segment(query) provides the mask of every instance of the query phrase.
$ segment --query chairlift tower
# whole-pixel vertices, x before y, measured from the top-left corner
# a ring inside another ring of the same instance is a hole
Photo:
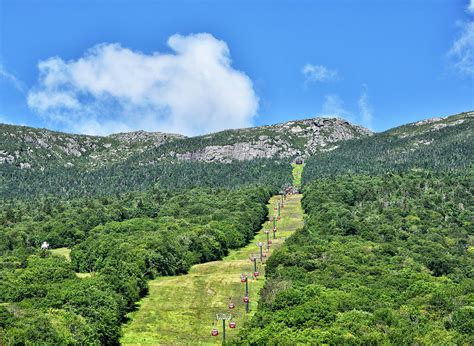
[[[257,258],[258,256],[254,254],[250,254],[249,257],[249,259],[253,262],[254,268],[254,269],[253,273],[254,277],[258,277],[259,276],[259,272],[257,270]]]
[[[249,274],[247,273],[242,273],[240,278],[242,283],[245,283],[245,292],[244,301],[246,309],[246,313],[250,312],[249,311],[249,300],[246,301],[245,298],[246,296],[248,299],[249,295],[249,289],[248,282]]]
[[[263,260],[263,244],[262,242],[258,242],[255,244],[259,247],[260,259],[261,263]]]
[[[273,239],[276,239],[277,226],[276,225],[276,217],[272,217],[273,225]]]
[[[265,235],[266,233],[267,241],[267,250],[268,252],[270,248],[271,240],[269,238],[269,232],[270,234],[269,230],[264,230]]]
[[[220,313],[222,314],[216,314],[216,320],[218,321],[222,320],[223,331],[222,335],[223,339],[223,344],[227,343],[226,342],[226,321],[233,319],[231,314]],[[211,336],[218,336],[218,330],[214,327],[211,332]],[[232,321],[228,324],[230,328],[234,328],[236,327],[236,323]]]

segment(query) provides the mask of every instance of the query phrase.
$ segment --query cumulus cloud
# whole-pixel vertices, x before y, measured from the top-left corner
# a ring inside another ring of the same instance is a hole
[[[336,70],[332,70],[323,65],[313,65],[308,63],[302,68],[302,72],[305,78],[305,83],[308,83],[317,81],[321,82],[330,81],[335,81],[338,77],[338,73]]]
[[[38,85],[30,90],[28,96],[28,106],[71,131],[92,134],[107,134],[115,132],[137,130],[173,132],[194,135],[226,129],[251,126],[258,109],[258,98],[254,91],[252,82],[247,75],[231,66],[230,52],[226,43],[206,33],[184,36],[175,34],[166,41],[172,52],[146,54],[123,47],[119,44],[100,44],[93,47],[77,60],[65,61],[57,56],[40,62],[38,66],[40,74]]]
[[[23,83],[16,77],[12,74],[7,71],[3,65],[3,64],[0,63],[0,79],[2,79],[12,84],[18,91],[22,91],[24,90]]]
[[[470,0],[468,6],[466,10],[469,13],[474,14],[474,0]]]
[[[358,100],[359,114],[360,112],[361,122],[362,124],[370,129],[372,128],[373,112],[373,110],[371,105],[369,101],[368,89],[367,85],[364,84],[362,87],[362,91],[360,96]]]
[[[460,73],[469,77],[474,77],[474,22],[468,22],[461,25],[462,31],[460,36],[453,44],[448,54],[448,55],[452,60],[454,68]]]

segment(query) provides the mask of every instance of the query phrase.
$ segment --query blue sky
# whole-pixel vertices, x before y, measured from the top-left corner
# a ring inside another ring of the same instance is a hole
[[[227,128],[268,124],[323,115],[338,115],[378,131],[427,117],[447,115],[474,109],[474,5],[467,0],[357,1],[106,1],[48,1],[0,0],[0,121],[65,131],[98,134],[141,129],[177,132],[193,135]]]

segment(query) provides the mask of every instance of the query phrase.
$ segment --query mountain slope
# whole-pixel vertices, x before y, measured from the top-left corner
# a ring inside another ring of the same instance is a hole
[[[261,294],[257,313],[241,334],[240,345],[272,345],[277,338],[279,344],[346,345],[470,345],[474,343],[472,270],[474,266],[472,230],[474,221],[472,174],[457,175],[426,172],[410,172],[375,176],[355,175],[319,179],[305,187],[302,204],[306,214],[304,228],[294,234],[268,259],[265,270],[266,282]]]
[[[183,136],[158,133],[138,132],[118,134],[105,137],[74,135],[10,125],[1,125],[0,146],[0,198],[33,198],[37,196],[58,195],[66,197],[104,195],[146,189],[155,184],[163,187],[186,188],[197,186],[223,186],[232,187],[264,183],[276,190],[292,180],[289,162],[298,156],[308,157],[317,151],[322,151],[340,141],[371,135],[370,131],[340,119],[316,118],[246,129],[229,130],[202,136],[187,138]]]
[[[444,118],[433,118],[402,126],[380,133],[375,134],[369,138],[362,138],[338,144],[336,148],[330,152],[320,152],[310,158],[306,163],[303,179],[306,183],[319,177],[330,176],[348,173],[367,173],[371,174],[382,173],[389,171],[404,171],[415,168],[429,169],[435,171],[447,171],[471,168],[474,156],[474,112],[466,112]]]
[[[323,150],[333,143],[350,139],[368,136],[372,134],[368,129],[352,124],[344,120],[335,118],[315,118],[288,122],[274,125],[225,131],[169,143],[155,151],[160,159],[173,158],[184,160],[195,160],[209,162],[230,162],[234,160],[252,160],[258,158],[293,158],[297,156],[308,157],[318,151]]]
[[[315,118],[267,126],[224,131],[191,138],[180,135],[141,131],[115,134],[105,137],[68,134],[41,129],[10,125],[0,125],[0,164],[9,164],[24,169],[42,169],[52,166],[78,166],[89,169],[93,169],[123,161],[132,156],[143,153],[143,162],[147,162],[147,156],[157,161],[169,159],[227,163],[233,160],[251,160],[257,158],[291,158],[297,156],[308,156],[334,142],[371,135],[369,130],[339,119],[329,118]]]
[[[474,147],[474,112],[467,112],[445,118],[430,119],[373,134],[368,130],[337,118],[314,118],[261,127],[231,130],[190,138],[172,134],[140,132],[117,134],[106,137],[82,136],[8,125],[0,125],[0,198],[10,197],[33,198],[52,194],[67,197],[104,195],[145,189],[155,185],[167,188],[187,188],[197,186],[218,186],[233,187],[265,183],[275,190],[292,181],[291,168],[288,163],[300,156],[307,160],[303,178],[304,184],[319,177],[355,172],[374,174],[389,171],[401,171],[418,168],[440,171],[464,169],[472,166]]]
[[[179,135],[156,132],[152,133],[142,131],[116,134],[105,137],[70,134],[22,126],[0,124],[0,164],[12,165],[22,169],[43,169],[53,166],[81,166],[91,168],[95,168],[121,161],[132,155],[150,148],[159,146],[167,142],[186,137]]]

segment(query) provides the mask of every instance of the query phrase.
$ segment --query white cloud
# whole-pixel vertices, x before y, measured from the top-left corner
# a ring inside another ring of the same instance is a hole
[[[467,12],[473,14],[474,14],[474,0],[470,0],[470,1],[467,8]]]
[[[338,77],[338,73],[336,70],[332,70],[322,65],[317,65],[307,64],[302,68],[302,72],[305,78],[305,83],[317,81],[321,82],[328,81],[335,81]]]
[[[474,22],[470,22],[462,24],[462,31],[461,35],[453,44],[448,54],[448,55],[452,60],[454,68],[459,72],[470,77],[474,77]]]
[[[352,112],[347,110],[343,100],[338,94],[329,94],[324,96],[324,100],[321,111],[317,116],[330,117],[340,117],[352,122],[360,123],[362,125],[371,129],[373,121],[373,108],[369,102],[368,87],[364,84],[362,87],[362,91],[357,103],[359,112]]]
[[[344,101],[336,94],[325,95],[321,114],[320,112],[320,116],[333,117],[340,117],[344,118],[351,119],[352,117],[351,113],[345,109],[344,105]]]
[[[17,78],[12,74],[7,71],[3,65],[3,64],[0,63],[0,79],[6,80],[7,81],[13,85],[18,91],[22,91],[24,90],[23,83]]]
[[[258,107],[258,98],[254,92],[252,82],[247,75],[232,68],[229,49],[226,43],[215,38],[207,33],[183,36],[177,34],[170,37],[167,43],[173,52],[145,54],[125,48],[118,44],[100,44],[91,48],[80,58],[74,61],[66,61],[56,56],[39,63],[40,76],[38,85],[28,92],[28,105],[49,119],[59,123],[69,131],[93,134],[103,134],[141,129],[151,131],[177,132],[189,135],[195,135],[224,129],[251,126]]]
[[[373,112],[372,106],[371,105],[369,101],[368,91],[368,87],[364,84],[362,87],[362,91],[358,101],[358,105],[362,124],[370,129],[372,128]]]

